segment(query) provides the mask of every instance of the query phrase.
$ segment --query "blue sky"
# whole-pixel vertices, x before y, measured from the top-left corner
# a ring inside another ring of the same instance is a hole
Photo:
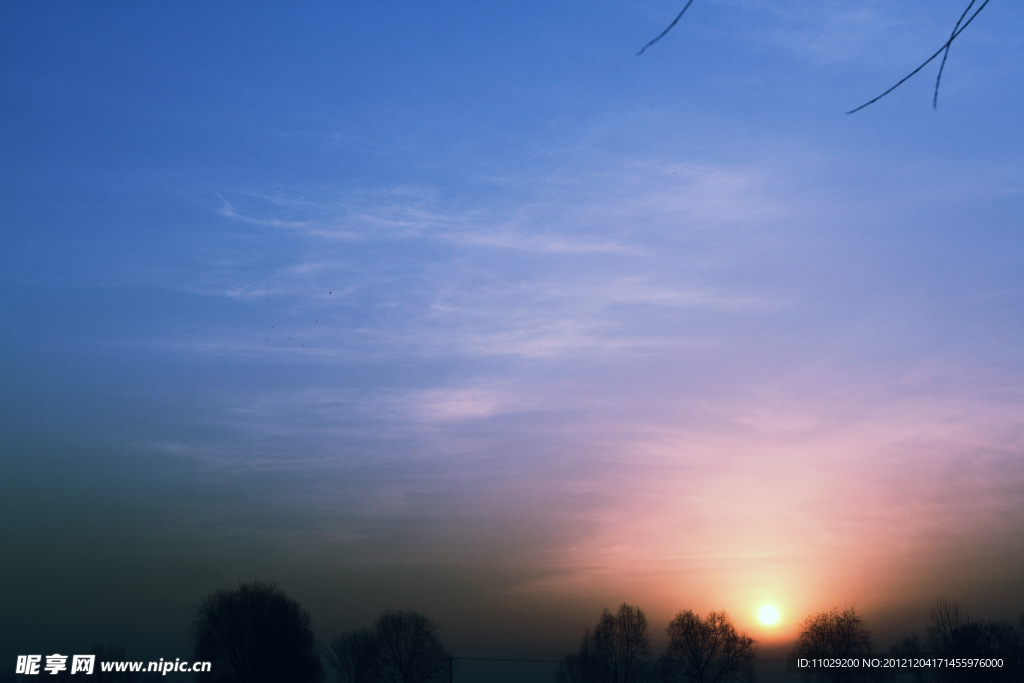
[[[676,2],[204,4],[8,3],[0,10],[3,336],[2,539],[18,556],[3,565],[2,622],[26,625],[1,637],[19,648],[112,639],[144,651],[170,641],[183,649],[193,608],[204,594],[256,576],[276,581],[309,608],[322,638],[370,622],[381,609],[411,607],[432,613],[459,652],[538,655],[569,648],[603,608],[625,600],[644,606],[659,630],[678,609],[724,609],[766,641],[792,633],[756,631],[755,609],[773,601],[791,626],[809,611],[854,603],[876,619],[913,620],[942,594],[994,613],[1020,603],[1024,415],[1021,59],[1024,14],[1014,3],[992,2],[953,46],[936,111],[931,110],[933,67],[856,116],[842,114],[888,87],[944,42],[964,3],[697,0],[676,28],[640,58],[633,55],[681,9]]]

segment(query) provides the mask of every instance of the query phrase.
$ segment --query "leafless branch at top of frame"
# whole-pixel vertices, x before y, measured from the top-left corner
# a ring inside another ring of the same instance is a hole
[[[647,49],[666,35],[678,22],[693,2],[693,0],[688,0],[687,2],[681,11],[663,32],[646,44],[641,50],[636,53],[636,57],[642,55]]]
[[[941,54],[948,54],[949,48],[952,43],[966,28],[988,4],[989,0],[984,0],[971,16],[964,21],[964,18],[974,4],[975,0],[971,0],[946,43],[930,57],[890,88],[871,100],[845,113],[852,114],[876,102],[893,91],[908,80]],[[937,107],[938,88],[945,63],[945,55],[937,78],[933,102],[933,107]]]
[[[845,113],[852,114],[878,101],[893,91],[920,71],[940,55],[943,55],[936,81],[933,97],[933,109],[937,109],[937,100],[942,76],[951,45],[955,40],[988,4],[989,0],[983,0],[974,12],[968,17],[977,0],[970,0],[969,4],[956,23],[949,39],[930,57],[890,88],[871,100]],[[664,31],[646,44],[636,55],[640,56],[651,46],[665,36],[678,22],[694,0],[688,0],[681,11]]]

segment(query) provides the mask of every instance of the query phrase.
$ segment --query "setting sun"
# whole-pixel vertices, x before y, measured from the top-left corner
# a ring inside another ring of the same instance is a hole
[[[761,622],[766,625],[773,625],[779,620],[779,613],[778,609],[771,605],[767,605],[760,608],[758,615]]]

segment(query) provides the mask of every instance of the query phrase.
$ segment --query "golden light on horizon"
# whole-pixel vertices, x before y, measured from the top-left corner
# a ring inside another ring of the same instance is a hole
[[[778,621],[780,614],[778,609],[771,605],[766,605],[761,607],[758,613],[758,617],[762,623],[769,626],[774,625]]]

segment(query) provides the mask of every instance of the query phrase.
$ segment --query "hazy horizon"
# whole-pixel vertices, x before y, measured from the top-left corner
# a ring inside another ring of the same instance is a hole
[[[561,657],[602,611],[627,601],[646,610],[656,643],[676,612],[722,610],[766,647],[783,646],[810,612],[854,605],[887,641],[924,625],[936,598],[956,599],[979,617],[1004,620],[1024,612],[1024,132],[1020,124],[1024,9],[992,2],[953,44],[933,111],[936,63],[863,112],[843,114],[894,84],[944,43],[967,2],[696,0],[673,31],[638,58],[634,53],[669,24],[683,2],[633,2],[174,3],[6,3],[0,9],[3,173],[0,275],[4,294],[0,414],[0,638],[5,656],[113,641],[142,656],[186,656],[189,624],[203,596],[256,578],[273,581],[310,611],[319,638],[369,624],[385,609],[421,609],[440,624],[445,644],[466,656]],[[781,610],[779,626],[765,627],[755,616],[766,603]]]

